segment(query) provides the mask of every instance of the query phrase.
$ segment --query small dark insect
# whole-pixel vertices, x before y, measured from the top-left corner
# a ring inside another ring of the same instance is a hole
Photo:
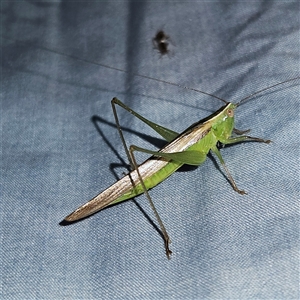
[[[163,32],[165,31],[159,30],[156,35],[152,40],[155,49],[157,49],[160,53],[162,55],[168,54],[171,51],[168,49],[169,41],[170,37]]]

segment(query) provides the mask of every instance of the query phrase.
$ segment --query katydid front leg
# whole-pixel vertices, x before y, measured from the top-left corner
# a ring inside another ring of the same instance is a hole
[[[249,141],[260,142],[268,144],[272,142],[271,140],[265,140],[261,138],[254,137],[248,136],[241,136],[237,137],[230,137],[230,138],[226,140],[224,140],[220,141],[224,144],[232,144],[242,142]]]
[[[232,137],[219,141],[223,144],[233,144],[241,142],[249,141],[260,142],[269,144],[272,140],[265,140],[260,138],[248,136],[240,136],[238,137]],[[226,166],[221,154],[217,147],[215,147],[211,148],[212,152],[216,154],[225,170],[228,178],[234,190],[240,194],[247,194],[244,190],[240,190],[237,186],[227,167]],[[246,132],[248,132],[251,130],[242,131],[235,129],[234,128],[234,132],[237,134],[242,134]]]
[[[234,127],[233,132],[238,135],[242,135],[246,133],[250,132],[250,129],[246,130],[240,130],[235,128]]]
[[[219,150],[216,146],[210,149],[214,153],[215,153],[219,160],[226,172],[228,178],[234,190],[240,194],[248,194],[243,190],[238,189],[237,185],[236,184],[227,167]]]

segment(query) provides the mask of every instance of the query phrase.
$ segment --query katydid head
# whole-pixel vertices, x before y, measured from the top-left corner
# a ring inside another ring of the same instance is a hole
[[[218,129],[222,131],[217,133],[222,135],[219,136],[222,136],[226,138],[229,138],[231,135],[234,128],[234,113],[237,106],[236,104],[232,103],[228,103],[225,107],[223,114],[222,123],[223,126],[217,126],[221,129]]]
[[[234,127],[234,112],[237,106],[236,104],[229,102],[227,104],[211,115],[211,116],[207,117],[205,121],[210,123],[211,127],[214,132],[215,136],[219,138],[226,138],[226,139],[230,137],[233,129]]]

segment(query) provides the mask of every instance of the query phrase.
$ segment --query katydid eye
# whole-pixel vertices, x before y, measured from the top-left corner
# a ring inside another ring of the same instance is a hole
[[[234,115],[234,110],[233,109],[229,109],[227,110],[227,114],[229,117],[233,117]]]

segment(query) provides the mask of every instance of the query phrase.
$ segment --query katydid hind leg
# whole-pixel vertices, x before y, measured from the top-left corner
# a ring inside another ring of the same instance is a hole
[[[138,151],[134,146],[130,146],[129,152],[130,154],[131,160],[133,164],[134,168],[137,172],[141,185],[147,198],[152,209],[159,224],[161,232],[163,236],[167,258],[170,259],[170,256],[173,252],[169,249],[170,239],[165,227],[157,211],[149,193],[146,187],[142,177],[139,171],[137,163],[133,151]]]
[[[137,163],[133,152],[139,150],[134,146],[130,146],[129,151],[122,131],[116,109],[116,104],[120,106],[129,112],[143,121],[157,131],[154,127],[154,125],[162,128],[162,130],[168,134],[168,130],[171,137],[172,134],[176,137],[178,134],[165,128],[151,122],[132,110],[116,98],[113,98],[111,102],[114,115],[118,131],[124,147],[127,156],[131,166],[132,170],[136,170],[142,187],[152,209],[159,224],[160,229],[163,237],[165,246],[166,254],[169,260],[171,253],[173,252],[169,249],[170,239],[163,223],[157,211],[148,191],[146,187],[142,177],[139,171]]]
[[[154,130],[160,135],[168,142],[169,142],[176,138],[179,134],[179,133],[157,124],[145,118],[133,110],[118,99],[114,97],[111,102],[112,103],[113,111],[116,112],[115,104],[116,105],[118,105],[133,115],[138,118],[153,129]]]
[[[116,105],[120,106],[144,122],[152,128],[168,141],[170,141],[177,137],[179,134],[173,131],[152,122],[146,119],[121,102],[121,101],[114,97],[111,102],[114,115],[118,131],[127,155],[131,166],[133,170],[136,170],[144,192],[154,213],[158,223],[164,240],[166,253],[166,254],[169,259],[172,252],[169,248],[170,240],[167,232],[165,227],[158,213],[152,200],[146,187],[142,177],[139,171],[137,163],[133,152],[138,151],[143,152],[154,155],[158,157],[163,157],[170,160],[174,160],[184,163],[182,164],[199,165],[204,162],[206,158],[206,154],[198,151],[189,151],[188,156],[185,152],[167,153],[153,151],[138,147],[133,145],[128,149],[120,124],[119,119],[117,114]]]
[[[134,165],[131,159],[131,157],[129,153],[128,149],[120,124],[116,109],[114,99],[116,98],[113,98],[111,102],[113,112],[117,128],[121,140],[126,153],[126,155],[129,161],[132,170],[133,168],[134,170]]]

